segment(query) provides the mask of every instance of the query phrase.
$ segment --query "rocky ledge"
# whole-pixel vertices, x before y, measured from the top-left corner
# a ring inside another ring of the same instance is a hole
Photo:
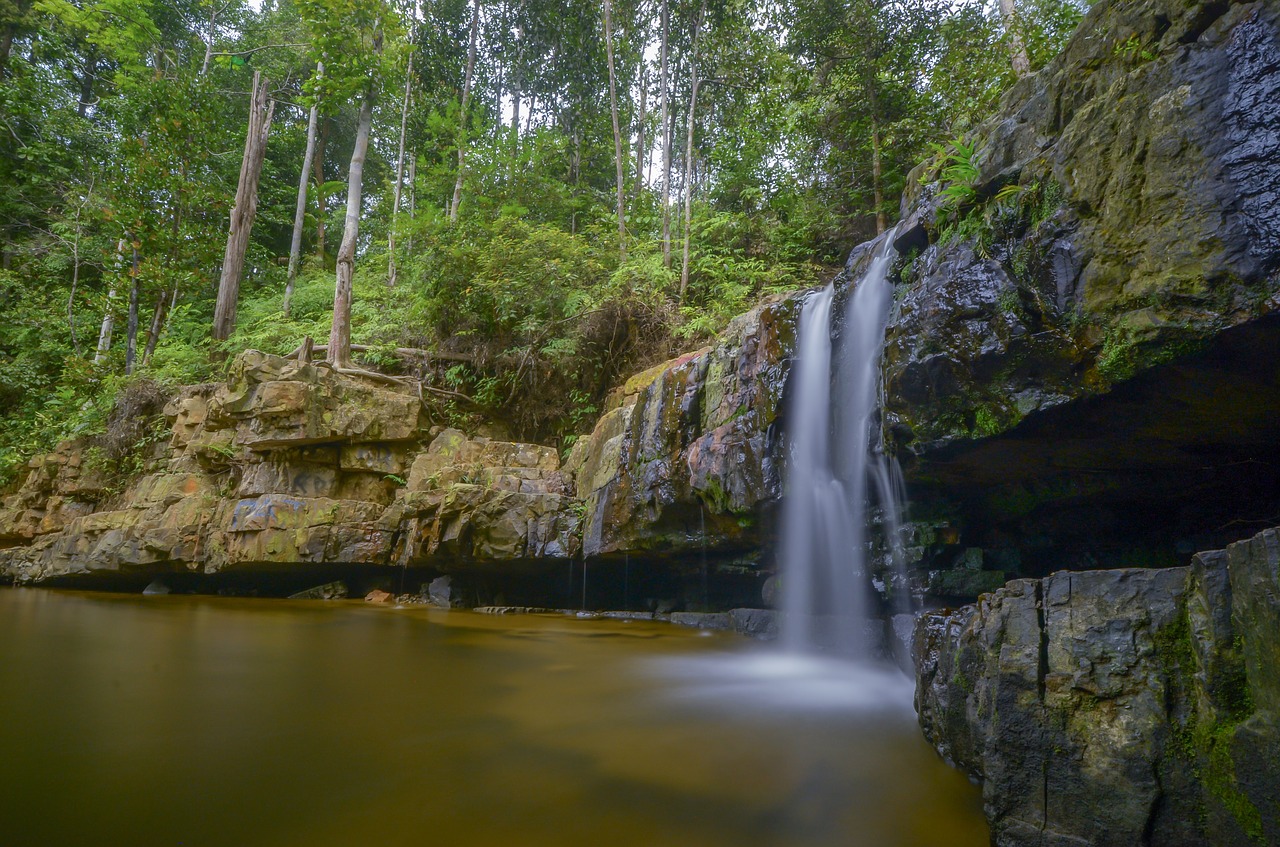
[[[986,812],[998,847],[1046,847],[1127,845],[1247,845],[1280,843],[1280,547],[1280,530],[1272,529],[1218,551],[1197,554],[1188,568],[1058,573],[1040,580],[1019,580],[965,608],[926,614],[917,624],[913,643],[917,669],[917,708],[924,733],[943,756],[981,782]]]
[[[481,570],[499,563],[515,570],[541,561],[570,559],[580,552],[581,510],[573,496],[572,476],[562,472],[553,448],[468,437],[459,431],[428,426],[418,394],[407,387],[371,383],[336,373],[322,363],[304,363],[250,351],[233,362],[227,383],[184,388],[163,410],[167,436],[140,459],[145,471],[133,479],[119,480],[92,441],[64,443],[55,453],[33,459],[20,489],[4,499],[0,518],[0,573],[13,582],[31,583],[69,577],[140,577],[166,573],[213,573],[299,569],[319,565],[427,568],[442,572]]]

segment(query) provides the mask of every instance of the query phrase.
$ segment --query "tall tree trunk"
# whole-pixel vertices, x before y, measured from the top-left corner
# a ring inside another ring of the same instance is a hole
[[[100,364],[110,350],[114,325],[114,316],[113,307],[117,291],[116,284],[113,278],[108,290],[107,304],[105,309],[94,359],[95,364]],[[124,239],[119,239],[117,245],[117,276],[123,270],[124,256]]]
[[[877,85],[869,78],[866,87],[871,120],[872,168],[873,195],[875,210],[877,234],[881,234],[888,228],[884,207],[884,200],[881,146],[882,140],[879,122]]]
[[[166,292],[161,291],[157,299],[150,322],[142,360],[142,367],[146,368],[149,364],[158,342],[163,322],[167,300]]]
[[[238,295],[249,240],[257,208],[259,183],[275,103],[268,99],[268,84],[259,71],[255,71],[251,99],[250,115],[235,202],[230,217],[230,227],[215,307],[213,337],[214,341],[225,341],[235,328]]]
[[[134,370],[137,348],[139,293],[139,272],[140,262],[138,250],[138,243],[134,240],[132,246],[132,265],[130,277],[130,290],[127,327],[125,368],[125,375],[131,375]]]
[[[638,205],[643,192],[645,181],[645,156],[646,152],[645,135],[647,115],[647,64],[644,59],[642,50],[639,115],[636,145],[636,180],[634,188],[634,197]]]
[[[470,42],[460,106],[458,137],[458,164],[456,180],[449,213],[451,223],[457,223],[465,175],[465,161],[468,142],[467,137],[468,111],[476,56],[479,24],[480,4],[481,0],[472,0],[473,8],[470,30]]]
[[[212,56],[216,31],[216,19],[220,10],[217,3],[211,5],[208,25],[209,29],[207,39],[205,40],[206,48],[200,73],[201,76],[207,75]]]
[[[317,239],[316,246],[317,254],[323,263],[326,253],[326,235],[325,218],[327,214],[326,201],[324,190],[324,159],[329,129],[329,122],[322,115],[319,119],[316,153],[314,161],[314,176],[316,181],[317,215]]]
[[[615,153],[617,210],[620,261],[625,263],[627,252],[625,214],[625,192],[624,159],[617,100],[612,27],[612,0],[604,0],[604,23],[611,111]]]
[[[1016,77],[1020,78],[1030,73],[1030,66],[1029,57],[1023,40],[1019,31],[1016,6],[1016,0],[1000,0],[1000,10],[1005,26],[1009,49],[1011,56],[1011,64]]]
[[[316,135],[318,115],[318,97],[309,110],[309,114],[306,145],[298,189],[287,276],[287,282],[282,307],[285,317],[290,315],[292,297],[300,259],[309,180],[316,147]],[[323,63],[318,63],[316,73],[318,79],[323,76]]]
[[[394,288],[397,280],[397,271],[395,249],[396,220],[400,209],[404,171],[405,147],[408,114],[410,105],[413,67],[413,56],[411,52],[407,64],[405,88],[402,104],[402,112],[396,170],[396,177],[393,195],[393,207],[391,220],[388,227],[388,288]]]
[[[684,217],[681,276],[679,294],[679,301],[682,305],[686,297],[690,274],[690,253],[694,158],[693,151],[696,117],[696,106],[700,84],[698,60],[699,56],[699,31],[705,8],[705,0],[700,11],[694,20],[692,30],[692,52],[690,66],[691,88],[687,127],[685,172],[683,188],[684,196]]]
[[[669,80],[668,76],[669,36],[669,19],[668,0],[662,0],[661,13],[661,55],[660,86],[663,160],[662,233],[663,266],[670,269],[671,263],[670,198],[670,185],[672,165],[671,132],[669,117]]]
[[[416,151],[410,160],[408,170],[409,192],[409,216],[411,221],[416,220]],[[412,255],[413,248],[412,229],[410,235],[407,245],[408,252]]]
[[[327,360],[338,368],[350,368],[352,282],[362,194],[362,175],[368,148],[372,116],[373,87],[371,83],[364,94],[361,104],[356,138],[349,169],[347,203],[343,235],[337,256],[335,295],[332,327],[327,350]]]

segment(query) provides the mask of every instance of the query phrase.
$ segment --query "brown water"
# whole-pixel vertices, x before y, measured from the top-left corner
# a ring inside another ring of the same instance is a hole
[[[0,590],[0,845],[23,845],[449,845],[664,847],[827,845],[962,847],[988,843],[976,789],[938,760],[916,730],[904,682],[891,676],[828,665],[797,665],[739,640],[659,624],[368,607],[363,604],[77,594],[35,590]]]

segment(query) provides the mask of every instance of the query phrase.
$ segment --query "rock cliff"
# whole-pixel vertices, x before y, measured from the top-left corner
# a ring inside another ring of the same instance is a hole
[[[884,359],[885,429],[903,460],[917,514],[945,515],[959,528],[964,546],[1018,559],[1027,575],[1043,575],[1054,569],[1176,564],[1198,549],[1220,546],[1275,522],[1280,506],[1280,213],[1280,113],[1270,105],[1280,100],[1280,40],[1275,3],[1104,0],[1094,5],[1065,51],[1042,71],[1023,79],[1007,93],[999,114],[973,132],[973,200],[950,210],[940,195],[939,162],[924,163],[913,176],[897,243],[903,258]]]
[[[1066,845],[1248,845],[1280,842],[1280,606],[1280,530],[1268,530],[1224,550],[1198,554],[1188,568],[1062,572],[1040,580],[1019,580],[963,609],[925,614],[916,627],[917,707],[925,734],[943,756],[981,781],[994,843],[1003,847]]]

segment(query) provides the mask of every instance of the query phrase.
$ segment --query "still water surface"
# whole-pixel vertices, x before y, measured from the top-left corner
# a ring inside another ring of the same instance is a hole
[[[370,607],[358,602],[325,603],[190,597],[143,597],[0,589],[0,845],[22,845],[432,845],[680,847],[779,845],[881,847],[976,847],[988,843],[977,790],[936,758],[914,726],[909,687],[902,678],[840,666],[786,661],[754,644],[661,624]]]

